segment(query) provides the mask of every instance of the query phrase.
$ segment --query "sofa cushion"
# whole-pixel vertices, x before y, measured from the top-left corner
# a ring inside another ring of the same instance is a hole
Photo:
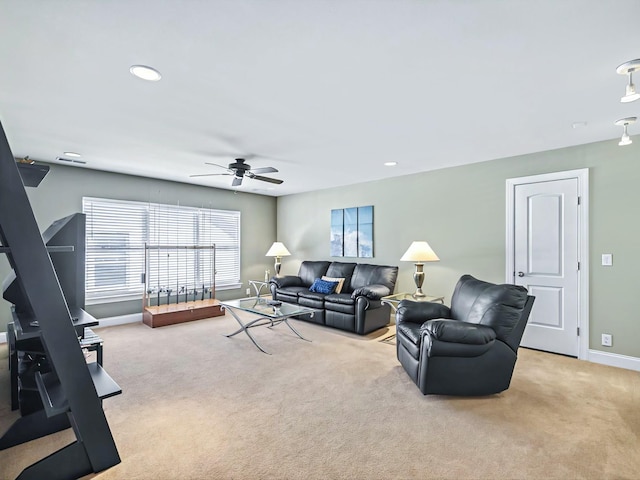
[[[351,279],[355,268],[357,264],[356,263],[338,262],[332,262],[329,266],[325,275],[328,277],[337,278],[343,278],[345,279],[342,287],[340,291],[335,293],[340,293],[344,292],[347,293],[351,291],[350,287],[351,283]]]
[[[324,310],[324,295],[311,292],[302,292],[298,297],[298,304],[302,306],[320,310]]]
[[[298,275],[303,283],[307,288],[312,285],[315,279],[320,278],[325,275],[329,266],[330,262],[324,261],[303,261],[301,264]]]
[[[357,264],[351,279],[350,292],[364,286],[379,284],[386,286],[391,293],[394,290],[398,272],[398,266],[390,266],[366,264]]]
[[[286,287],[281,289],[276,288],[276,298],[281,301],[285,301],[291,303],[297,303],[298,294],[301,292],[309,292],[308,287],[298,286],[294,286],[290,287]]]
[[[327,295],[319,292],[315,292],[310,290],[303,290],[305,291],[300,291],[298,294],[298,298],[303,298],[315,300],[322,302],[324,302]]]
[[[355,299],[353,299],[349,293],[341,293],[339,294],[335,293],[326,296],[325,299],[326,302],[334,304],[353,305],[355,304]]]
[[[350,294],[346,293],[340,294],[332,294],[325,296],[325,309],[327,310],[351,314],[355,314],[355,301]]]
[[[339,282],[333,282],[324,280],[317,278],[309,288],[309,291],[324,294],[329,294],[334,293]]]
[[[504,284],[498,285],[479,280],[469,275],[463,275],[457,284],[452,297],[451,308],[451,314],[453,318],[467,322],[485,325],[495,330],[498,339],[505,340],[519,321],[528,293],[524,287],[510,284]]]

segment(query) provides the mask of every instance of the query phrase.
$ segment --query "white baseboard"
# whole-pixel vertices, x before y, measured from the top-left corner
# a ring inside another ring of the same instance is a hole
[[[7,334],[5,332],[1,332],[3,333],[0,333],[0,343],[6,343],[7,341]]]
[[[588,355],[588,361],[592,362],[636,371],[640,371],[640,358],[611,353],[595,350],[589,350]]]
[[[131,314],[111,317],[107,317],[99,319],[99,326],[96,328],[106,327],[125,324],[131,323],[142,322],[142,313],[138,313],[134,314]]]

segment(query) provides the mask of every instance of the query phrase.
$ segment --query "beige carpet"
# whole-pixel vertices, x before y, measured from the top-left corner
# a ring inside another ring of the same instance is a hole
[[[236,322],[228,316],[155,329],[137,323],[98,330],[105,341],[105,367],[123,389],[123,394],[103,402],[123,463],[93,477],[100,479],[501,479],[635,479],[640,478],[640,373],[522,349],[511,388],[499,395],[479,398],[453,398],[422,395],[396,361],[394,346],[379,342],[382,333],[364,338],[298,321],[292,322],[312,343],[298,339],[283,325],[252,330],[271,355],[261,354],[244,334],[229,339],[222,335],[236,329]],[[26,466],[74,439],[70,430],[0,452],[0,479],[14,478]],[[0,347],[0,433],[18,417],[9,407],[6,343]]]

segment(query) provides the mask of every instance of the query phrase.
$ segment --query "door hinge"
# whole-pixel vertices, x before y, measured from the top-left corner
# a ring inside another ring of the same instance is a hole
[[[577,327],[577,336],[580,336],[580,327]]]
[[[579,195],[577,198],[577,204],[580,205],[581,205],[581,198]]]
[[[578,262],[577,267],[578,270],[580,270],[580,266],[581,268],[580,262]]]

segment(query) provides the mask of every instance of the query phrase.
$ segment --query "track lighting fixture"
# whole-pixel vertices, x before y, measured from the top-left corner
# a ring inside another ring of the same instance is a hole
[[[618,126],[623,126],[623,134],[619,143],[617,145],[622,146],[631,145],[632,141],[628,133],[628,125],[636,122],[637,117],[629,117],[618,120],[614,124]]]
[[[640,69],[640,59],[635,59],[622,64],[617,67],[616,72],[619,74],[628,76],[628,83],[626,87],[625,94],[621,99],[621,102],[626,103],[634,101],[640,98],[640,93],[637,92],[634,83],[633,85],[632,73],[635,71]]]

